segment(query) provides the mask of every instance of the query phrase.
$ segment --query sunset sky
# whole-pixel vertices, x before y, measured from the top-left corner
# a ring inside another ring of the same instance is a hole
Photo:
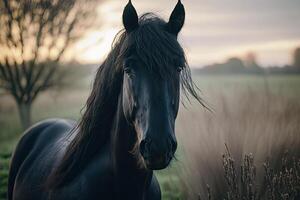
[[[229,57],[236,56],[242,57],[249,52],[256,52],[258,63],[264,66],[278,65],[282,65],[291,63],[291,52],[298,46],[300,46],[300,0],[182,0],[186,10],[186,23],[179,37],[181,43],[186,51],[189,62],[192,67],[201,67],[205,65],[218,62],[222,62]],[[102,26],[91,31],[75,45],[76,52],[74,56],[78,61],[85,63],[100,63],[105,57],[110,49],[111,43],[115,35],[122,27],[121,18],[123,9],[128,0],[106,0],[98,8],[98,18],[103,22]],[[173,0],[132,0],[133,3],[139,15],[148,12],[153,12],[167,20],[177,1]]]

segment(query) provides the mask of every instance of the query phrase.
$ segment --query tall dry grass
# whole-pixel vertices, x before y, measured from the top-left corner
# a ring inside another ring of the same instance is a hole
[[[256,91],[249,89],[241,91],[235,90],[225,93],[219,91],[210,97],[214,97],[214,112],[208,112],[197,106],[194,106],[186,110],[182,109],[178,121],[177,132],[183,147],[183,155],[180,161],[181,165],[179,174],[184,186],[185,195],[187,199],[199,199],[199,194],[202,199],[207,199],[208,185],[212,199],[224,199],[229,188],[226,182],[222,156],[226,151],[224,144],[227,144],[232,158],[234,159],[236,176],[241,178],[241,167],[244,162],[244,156],[250,153],[255,156],[252,164],[256,166],[256,178],[254,187],[260,194],[264,193],[266,189],[264,179],[265,173],[263,165],[268,159],[270,167],[277,171],[281,165],[281,159],[285,151],[288,150],[290,156],[300,157],[300,101],[296,98],[293,99],[278,95],[271,94],[267,88],[262,91]],[[239,178],[237,185],[242,184]]]

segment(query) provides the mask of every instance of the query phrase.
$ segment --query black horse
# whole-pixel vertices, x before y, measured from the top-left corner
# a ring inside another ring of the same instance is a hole
[[[146,14],[139,18],[130,0],[123,11],[123,22],[125,29],[116,36],[112,50],[97,72],[91,93],[87,101],[85,111],[79,123],[62,119],[46,120],[35,125],[26,131],[18,144],[13,156],[9,173],[8,200],[44,200],[48,199],[61,200],[71,200],[75,199],[86,200],[105,199],[103,200],[124,199],[134,200],[139,199],[161,199],[160,187],[152,171],[166,168],[174,156],[177,146],[174,129],[175,121],[179,107],[180,87],[186,95],[191,94],[201,103],[200,99],[195,90],[185,58],[183,50],[177,41],[177,35],[184,24],[185,12],[182,3],[178,2],[167,23],[152,14]]]

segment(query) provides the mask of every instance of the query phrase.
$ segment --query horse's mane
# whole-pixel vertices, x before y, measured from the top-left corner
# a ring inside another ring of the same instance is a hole
[[[157,73],[162,77],[170,76],[171,72],[170,65],[171,62],[177,62],[182,68],[181,77],[181,84],[185,95],[191,94],[194,97],[203,105],[201,98],[197,94],[196,89],[192,81],[190,71],[186,61],[184,53],[175,36],[167,32],[165,28],[166,24],[162,19],[150,13],[140,16],[139,23],[139,28],[127,35],[126,30],[121,30],[116,36],[113,43],[112,48],[106,59],[99,68],[96,74],[91,93],[87,100],[84,113],[74,132],[76,134],[68,146],[62,160],[59,164],[52,172],[48,178],[47,185],[50,188],[57,188],[70,181],[75,177],[78,172],[82,170],[92,157],[109,141],[112,127],[116,113],[118,104],[118,98],[121,91],[123,78],[123,63],[127,56],[134,54],[144,63],[148,70]]]

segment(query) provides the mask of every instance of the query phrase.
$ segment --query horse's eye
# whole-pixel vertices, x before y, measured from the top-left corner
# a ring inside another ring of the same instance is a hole
[[[181,72],[183,69],[183,67],[177,67],[177,72]]]
[[[126,67],[125,66],[124,71],[128,76],[129,77],[132,79],[135,77],[135,74],[133,69],[128,67]]]
[[[124,71],[126,74],[131,74],[132,73],[132,69],[128,67],[126,67],[125,66]]]

